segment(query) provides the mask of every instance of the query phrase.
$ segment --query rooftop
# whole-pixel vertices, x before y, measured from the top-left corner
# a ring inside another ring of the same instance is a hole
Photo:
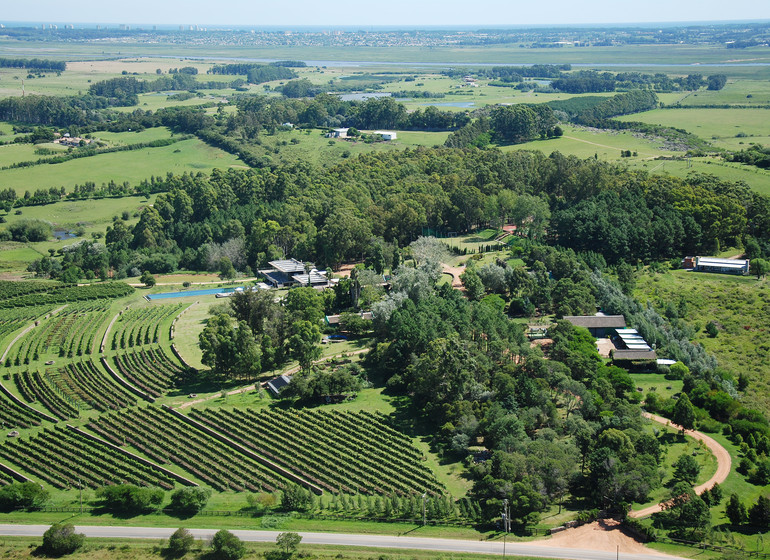
[[[575,326],[578,326],[588,328],[622,328],[626,326],[624,316],[620,315],[595,315],[593,316],[564,316],[564,319],[568,321]]]
[[[730,268],[743,268],[748,264],[749,260],[739,259],[730,259],[711,257],[697,257],[697,266],[716,266]]]
[[[657,357],[655,351],[651,350],[615,350],[612,354],[612,359],[615,361],[625,360],[629,361],[640,360],[656,360]]]
[[[268,264],[273,268],[277,270],[286,274],[301,273],[305,272],[304,264],[296,259],[291,259],[287,260],[270,261]]]

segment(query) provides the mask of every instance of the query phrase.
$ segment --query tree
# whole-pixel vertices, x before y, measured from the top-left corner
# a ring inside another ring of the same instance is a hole
[[[203,509],[206,505],[211,494],[211,490],[207,488],[197,487],[185,487],[174,491],[171,495],[170,508],[178,513],[188,515],[194,515]]]
[[[41,487],[40,485],[32,482],[25,483],[13,483],[3,487],[0,490],[0,511],[10,511],[21,508],[28,510],[40,509],[49,499],[49,492]]]
[[[289,351],[289,355],[298,361],[302,370],[308,370],[314,360],[320,356],[321,350],[319,346],[320,338],[320,330],[318,325],[305,320],[299,320],[291,324],[289,336],[286,343]]]
[[[750,524],[763,530],[770,528],[770,497],[764,496],[759,496],[756,503],[751,507],[748,513],[748,517]]]
[[[706,323],[705,329],[710,338],[715,338],[718,336],[719,332],[717,325],[716,325],[713,320]]]
[[[169,537],[168,552],[171,557],[181,557],[191,551],[195,541],[194,537],[190,531],[184,528],[179,528]]]
[[[290,312],[294,319],[308,321],[314,324],[320,323],[324,318],[324,299],[322,294],[317,290],[311,287],[298,287],[290,290],[286,296],[284,303],[285,308]]]
[[[281,508],[287,511],[307,511],[311,505],[312,499],[310,491],[297,484],[291,483],[287,483],[283,489],[281,497]]]
[[[719,505],[723,499],[723,491],[721,487],[717,482],[710,488],[711,506]]]
[[[226,530],[222,529],[215,534],[212,540],[212,557],[218,560],[238,560],[243,557],[246,551],[244,543],[237,536]]]
[[[65,268],[62,273],[59,279],[64,283],[71,284],[75,284],[79,282],[80,278],[82,278],[84,274],[83,270],[79,267],[75,265],[70,265]]]
[[[741,502],[738,494],[732,493],[726,505],[725,514],[732,525],[740,525],[746,522],[748,518],[748,514],[745,505]]]
[[[686,393],[682,393],[673,408],[672,421],[680,426],[681,426],[683,432],[694,428],[696,417],[694,407]]]
[[[236,271],[230,258],[225,256],[220,259],[218,267],[219,271],[219,275],[221,279],[225,279],[227,280],[235,278],[236,274]]]
[[[707,81],[707,90],[717,91],[722,89],[726,84],[727,80],[727,76],[724,74],[717,74],[708,76]]]
[[[106,507],[118,511],[135,514],[150,511],[158,506],[162,503],[164,497],[164,493],[161,489],[157,488],[140,487],[132,484],[118,484],[99,488],[95,494],[101,499]]]
[[[467,267],[465,271],[459,276],[466,290],[467,297],[473,301],[479,301],[484,295],[484,284],[476,271],[475,267]]]
[[[152,274],[147,270],[145,270],[140,277],[139,281],[147,287],[152,287],[156,285],[156,280]]]
[[[245,321],[234,322],[230,315],[221,314],[208,320],[207,325],[199,335],[199,345],[202,351],[202,363],[214,369],[216,373],[224,377],[229,377],[237,375],[249,377],[261,371],[261,352],[248,325]]]
[[[757,275],[758,280],[766,276],[770,271],[770,261],[760,258],[751,260],[750,265],[751,273]]]
[[[41,552],[53,556],[61,556],[70,554],[81,548],[86,537],[82,534],[75,533],[74,525],[57,523],[53,525],[44,533],[41,547]]]
[[[282,532],[276,538],[276,545],[285,551],[286,556],[291,556],[295,551],[302,539],[300,535],[294,532]]]
[[[674,464],[674,480],[683,481],[693,485],[696,481],[700,472],[701,467],[693,456],[688,454],[682,454]]]

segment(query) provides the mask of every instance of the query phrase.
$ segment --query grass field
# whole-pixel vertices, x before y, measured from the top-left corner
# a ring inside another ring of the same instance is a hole
[[[14,188],[19,195],[23,195],[25,190],[33,191],[37,189],[63,186],[70,192],[74,185],[92,181],[99,184],[113,180],[120,183],[127,181],[133,186],[153,175],[162,176],[169,172],[180,174],[184,172],[209,172],[214,168],[225,169],[232,166],[243,166],[239,159],[219,149],[210,147],[198,139],[189,139],[168,146],[121,152],[102,154],[95,156],[77,159],[53,165],[45,165],[0,171],[0,183],[6,188]]]
[[[608,47],[560,48],[520,48],[518,44],[505,44],[486,47],[464,46],[442,49],[428,49],[417,47],[273,47],[170,44],[138,44],[129,42],[109,44],[69,44],[67,50],[70,60],[82,60],[84,65],[98,64],[91,59],[125,58],[126,52],[130,52],[138,71],[153,72],[156,67],[177,67],[197,64],[194,58],[244,58],[273,60],[292,59],[322,61],[400,62],[405,64],[418,65],[428,62],[448,63],[452,62],[530,64],[534,62],[547,64],[576,63],[596,65],[600,67],[604,64],[650,64],[652,69],[674,64],[689,65],[696,63],[729,64],[723,68],[733,75],[753,75],[760,80],[767,75],[766,67],[740,66],[740,62],[770,62],[770,47],[754,47],[737,52],[718,45],[629,45]],[[17,41],[0,40],[0,53],[4,56],[24,56],[61,57],[61,52],[51,43],[28,41],[20,49]],[[184,61],[171,58],[162,63],[155,60],[145,68],[141,67],[142,57],[170,56],[184,57]],[[689,68],[681,68],[683,75],[693,71]]]
[[[770,109],[751,108],[741,109],[727,109],[693,108],[691,109],[659,109],[617,118],[623,121],[637,121],[652,124],[665,125],[683,129],[719,146],[722,139],[734,138],[739,134],[744,134],[750,137],[755,135],[763,137],[770,136]],[[751,139],[744,138],[745,142]]]
[[[582,158],[596,157],[604,161],[627,162],[631,164],[637,164],[641,161],[648,160],[662,156],[682,155],[682,152],[677,152],[665,146],[662,139],[646,137],[629,131],[615,131],[591,129],[569,125],[564,125],[564,136],[546,140],[539,140],[521,144],[502,146],[502,151],[523,150],[538,150],[548,154],[557,151]],[[637,156],[630,158],[621,158],[621,150],[637,151]]]
[[[430,560],[450,559],[454,560],[475,559],[480,560],[498,558],[493,555],[462,553],[450,553],[403,549],[376,549],[361,547],[300,544],[295,555],[301,558],[314,559],[342,559],[379,560],[385,559],[400,560]],[[164,555],[165,542],[156,540],[106,539],[88,539],[86,546],[68,557],[74,560],[101,560],[119,558],[138,560],[156,560],[160,554]],[[17,537],[4,537],[2,551],[4,557],[13,560],[37,557],[34,551],[42,540]],[[276,551],[276,546],[271,543],[246,543],[246,558],[261,558],[270,552]],[[196,557],[207,557],[206,552],[209,548],[209,543],[198,540],[185,558]],[[529,557],[519,557],[525,560],[536,560]],[[418,530],[419,536],[423,536],[426,532]]]
[[[770,410],[770,363],[766,358],[770,349],[767,334],[770,330],[770,285],[767,280],[757,281],[755,277],[738,277],[727,275],[698,273],[677,270],[665,274],[643,275],[638,280],[636,294],[643,302],[648,301],[660,309],[668,303],[684,299],[687,306],[687,316],[683,319],[696,330],[695,341],[703,345],[709,352],[714,354],[721,366],[731,371],[736,378],[741,373],[747,374],[752,382],[750,388],[742,397],[747,406],[757,407],[766,413]],[[710,319],[719,326],[719,335],[714,338],[709,337],[703,328]]]
[[[111,224],[114,217],[119,216],[125,211],[130,212],[128,223],[133,224],[138,218],[138,214],[141,209],[154,201],[155,195],[151,195],[149,199],[137,196],[91,200],[79,200],[63,201],[47,205],[24,207],[5,216],[6,220],[9,224],[22,219],[38,219],[51,222],[56,229],[71,230],[83,226],[86,238],[91,239],[91,233],[105,233],[107,226]],[[77,242],[83,238],[72,238],[64,240],[52,239],[48,241],[24,244],[13,242],[5,242],[0,248],[0,270],[7,272],[23,273],[30,262],[48,254],[49,249],[57,250],[67,245]]]

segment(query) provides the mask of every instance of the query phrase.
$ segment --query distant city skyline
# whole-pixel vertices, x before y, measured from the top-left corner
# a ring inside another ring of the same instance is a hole
[[[537,2],[514,0],[478,0],[474,3],[455,0],[329,0],[323,3],[316,0],[293,0],[286,2],[255,2],[251,0],[232,0],[223,4],[193,0],[135,0],[128,4],[88,0],[37,0],[33,2],[13,2],[3,6],[0,23],[28,22],[38,24],[121,24],[141,26],[197,25],[201,27],[262,26],[300,27],[305,26],[345,27],[354,26],[366,27],[377,26],[411,28],[445,26],[466,26],[490,27],[536,25],[644,24],[657,23],[770,20],[770,3],[753,0],[735,0],[727,3],[721,0],[648,0],[644,2],[619,2],[615,0],[589,0],[582,2],[571,0],[551,0],[547,2]]]

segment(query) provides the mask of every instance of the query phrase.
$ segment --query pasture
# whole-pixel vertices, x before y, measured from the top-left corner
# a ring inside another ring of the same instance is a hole
[[[673,156],[683,154],[666,143],[662,138],[649,136],[627,131],[600,130],[563,124],[564,133],[562,137],[543,140],[538,140],[520,144],[499,146],[503,151],[524,150],[537,150],[549,154],[556,151],[566,155],[573,155],[583,159],[595,157],[600,160],[633,164],[663,156]],[[620,152],[624,150],[629,150],[638,154],[630,158],[622,158]]]
[[[46,164],[25,168],[8,169],[0,171],[0,183],[6,188],[14,188],[20,196],[27,190],[58,188],[64,186],[69,193],[76,184],[82,184],[89,181],[99,184],[114,181],[121,183],[126,181],[135,186],[144,179],[149,179],[151,175],[164,176],[168,171],[175,174],[205,172],[209,172],[215,168],[224,169],[243,165],[238,158],[219,149],[211,147],[197,139],[189,139],[167,146],[120,152],[101,154],[56,164]]]
[[[739,135],[747,142],[751,136],[765,137],[770,135],[770,109],[751,108],[739,109],[684,108],[682,109],[661,109],[619,117],[618,120],[627,121],[635,121],[653,124],[669,126],[686,130],[710,142],[720,148],[722,140],[735,138]]]
[[[663,274],[644,274],[639,277],[635,294],[642,302],[649,302],[659,309],[664,309],[668,303],[682,300],[686,303],[687,313],[683,320],[695,330],[694,341],[703,345],[727,370],[746,374],[751,380],[750,390],[742,396],[746,405],[758,408],[766,413],[770,408],[770,363],[764,358],[770,350],[767,335],[770,330],[770,285],[767,280],[757,281],[755,276],[739,277],[728,275],[696,273],[683,270],[676,270]],[[712,319],[720,330],[715,338],[709,337],[705,331],[705,324]]]

